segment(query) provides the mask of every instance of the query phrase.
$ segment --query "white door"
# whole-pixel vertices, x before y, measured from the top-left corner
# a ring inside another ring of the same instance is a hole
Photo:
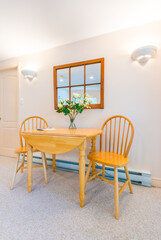
[[[17,68],[14,69],[1,72],[0,73],[0,155],[13,157],[15,156],[14,151],[14,150],[18,145],[18,83]]]

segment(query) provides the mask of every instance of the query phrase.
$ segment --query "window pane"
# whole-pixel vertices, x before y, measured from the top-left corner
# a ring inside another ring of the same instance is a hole
[[[59,87],[64,86],[68,86],[69,84],[69,68],[63,68],[65,69],[61,69],[57,70],[57,86]]]
[[[61,100],[66,101],[64,100],[68,98],[69,100],[69,88],[58,88],[57,90],[58,102],[59,104],[59,100]]]
[[[71,85],[77,85],[84,84],[84,66],[79,66],[77,67],[72,67],[71,70]]]
[[[100,83],[101,81],[101,63],[95,63],[97,64],[92,64],[86,65],[86,82],[87,84],[94,83]]]
[[[88,95],[89,99],[93,100],[92,101],[92,104],[100,104],[100,84],[96,85],[86,86],[86,92]]]
[[[82,87],[71,87],[71,100],[73,97],[73,93],[82,94],[84,94],[84,86],[80,86]]]

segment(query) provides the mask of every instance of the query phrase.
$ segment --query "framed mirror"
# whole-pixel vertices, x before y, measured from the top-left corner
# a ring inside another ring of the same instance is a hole
[[[63,65],[53,67],[54,75],[54,105],[57,110],[57,106],[60,99],[64,100],[68,98],[68,99],[72,100],[73,94],[74,93],[83,94],[87,94],[88,98],[92,100],[92,104],[90,105],[92,109],[100,108],[104,108],[104,58],[99,58],[101,59],[97,59],[80,62]]]

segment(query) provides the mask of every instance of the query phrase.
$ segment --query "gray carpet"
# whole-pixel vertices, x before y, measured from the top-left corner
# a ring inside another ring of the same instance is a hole
[[[127,188],[120,198],[120,220],[114,219],[114,191],[112,186],[98,179],[87,183],[85,205],[82,210],[79,206],[79,181],[78,174],[74,173],[57,170],[54,174],[50,168],[47,172],[49,184],[45,185],[44,181],[42,169],[33,169],[33,190],[31,194],[28,194],[26,185],[27,177],[26,171],[17,175],[16,184],[13,190],[9,190],[9,181],[15,164],[14,159],[8,159],[0,157],[0,240],[67,240],[65,239],[74,240],[139,240],[145,239],[148,240],[161,240],[161,188],[147,188],[133,185],[134,195],[130,194]]]

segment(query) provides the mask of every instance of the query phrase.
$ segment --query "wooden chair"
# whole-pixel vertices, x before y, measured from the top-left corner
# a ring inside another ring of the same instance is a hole
[[[134,133],[134,129],[133,125],[129,119],[123,116],[119,115],[117,116],[113,116],[106,120],[102,127],[103,132],[100,138],[100,151],[95,152],[88,154],[88,158],[90,161],[87,171],[85,181],[85,186],[88,180],[89,181],[97,177],[109,183],[114,185],[115,205],[115,216],[117,220],[119,217],[119,197],[124,190],[127,185],[129,185],[130,193],[134,193],[133,192],[129,175],[127,167],[129,160],[128,155],[133,139]],[[123,185],[118,184],[118,168],[122,168],[120,167],[124,167],[125,172],[127,180]],[[114,168],[114,181],[109,180],[105,178],[105,166],[109,166]],[[91,166],[96,163],[102,164],[102,170],[90,177],[89,176]]]
[[[47,128],[48,126],[46,120],[38,116],[32,116],[27,118],[21,123],[19,131],[20,143],[21,147],[15,149],[15,153],[17,154],[17,162],[16,167],[13,178],[10,188],[12,189],[14,184],[15,178],[20,169],[22,174],[24,169],[28,167],[24,167],[25,154],[27,154],[27,147],[25,141],[22,137],[22,132],[28,130],[42,128]],[[38,167],[43,167],[45,182],[46,183],[47,183],[47,179],[46,170],[48,168],[45,154],[42,152],[41,151],[42,159],[42,165],[34,165],[33,168]],[[19,167],[20,154],[23,154],[22,161],[22,162]],[[39,152],[39,150],[33,149],[34,152]],[[53,156],[53,164],[55,160],[55,159]]]

